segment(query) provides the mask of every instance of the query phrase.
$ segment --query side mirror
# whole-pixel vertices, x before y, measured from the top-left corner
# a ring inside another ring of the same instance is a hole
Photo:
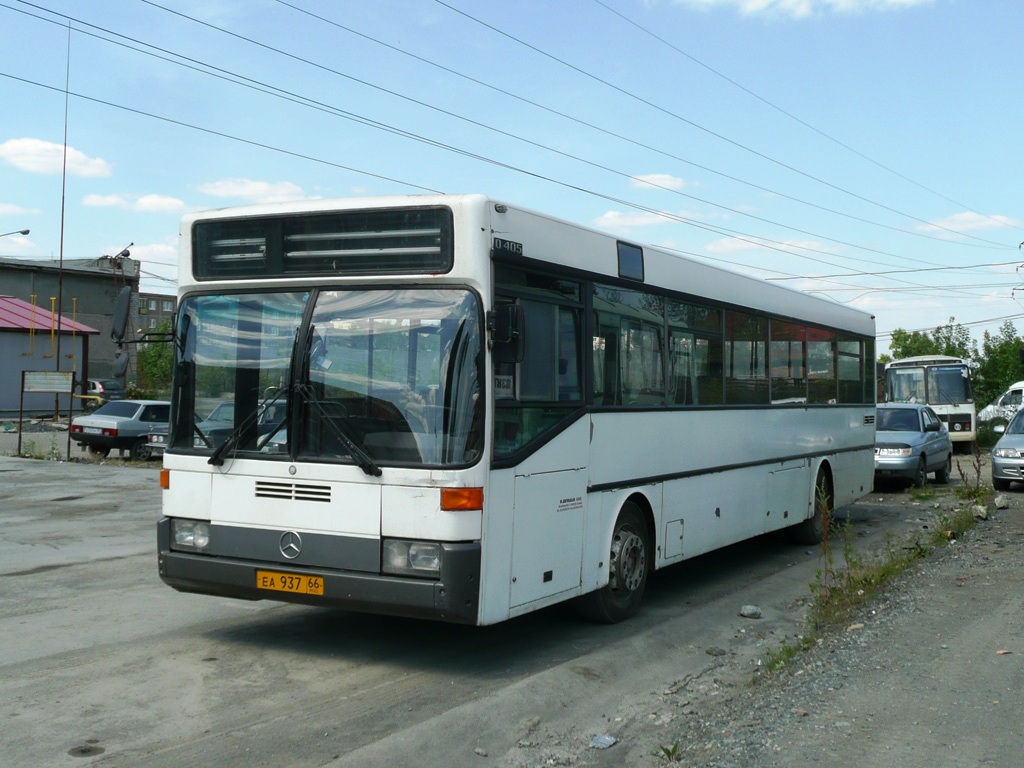
[[[993,427],[993,432],[996,434],[1001,434],[1005,433],[1006,425],[1000,424]]]
[[[524,337],[525,321],[523,307],[517,304],[503,304],[488,313],[488,327],[490,332],[494,358],[494,363],[521,363],[525,353]]]
[[[131,299],[132,291],[131,286],[124,286],[120,291],[115,299],[113,309],[111,333],[112,340],[119,343],[124,339],[131,307]]]

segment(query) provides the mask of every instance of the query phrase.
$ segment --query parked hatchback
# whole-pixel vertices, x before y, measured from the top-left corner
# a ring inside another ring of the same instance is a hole
[[[166,426],[169,420],[170,403],[165,401],[137,400],[119,400],[107,403],[90,414],[77,417],[71,423],[70,436],[92,455],[107,456],[112,449],[129,452],[129,457],[134,460],[147,460],[152,457],[147,441],[150,428],[159,425]]]
[[[934,473],[937,483],[947,484],[951,470],[952,443],[947,429],[932,409],[925,405],[901,403],[886,403],[877,406],[875,453],[875,479],[901,479],[919,487],[926,483],[928,474]]]
[[[1018,412],[1005,427],[998,425],[993,430],[1001,435],[992,452],[991,459],[991,468],[993,487],[997,490],[1008,490],[1012,481],[1024,482],[1024,410]]]
[[[110,401],[121,400],[125,398],[125,391],[121,382],[115,379],[91,379],[87,381],[86,395],[92,398],[96,398],[95,402],[102,404]]]

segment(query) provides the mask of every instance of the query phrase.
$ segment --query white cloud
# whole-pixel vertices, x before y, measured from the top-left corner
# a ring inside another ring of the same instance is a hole
[[[23,236],[16,234],[0,238],[0,255],[9,256],[18,256],[27,255],[33,253],[36,249],[34,245],[27,236]],[[2,232],[7,230],[0,230]]]
[[[742,15],[753,16],[758,14],[804,18],[828,12],[850,14],[880,11],[888,11],[932,4],[935,0],[673,0],[676,4],[689,6],[704,10],[720,7],[731,7],[737,9]]]
[[[83,205],[90,207],[113,207],[136,212],[165,213],[173,213],[182,211],[185,207],[184,201],[171,197],[153,194],[144,195],[136,198],[129,198],[119,195],[105,195],[91,194],[85,196],[82,201]]]
[[[686,180],[666,174],[647,174],[632,177],[630,181],[630,186],[634,188],[649,189],[658,189],[656,188],[675,190],[682,189],[686,184]]]
[[[21,170],[32,173],[51,174],[61,173],[65,162],[63,145],[32,138],[10,139],[0,144],[0,158]],[[67,173],[72,176],[91,177],[106,177],[111,175],[111,165],[101,158],[91,158],[73,147],[67,147]]]
[[[155,194],[149,194],[139,197],[134,203],[133,210],[145,212],[168,213],[172,213],[180,211],[185,208],[185,203],[178,199],[167,196]]]
[[[959,233],[965,233],[1021,226],[1022,221],[1001,215],[988,215],[972,212],[962,212],[950,216],[935,219],[928,225],[918,226],[919,230],[941,235],[952,237]]]
[[[33,215],[40,213],[39,209],[30,209],[20,206],[12,204],[0,203],[0,216]]]
[[[198,189],[202,193],[221,198],[238,198],[248,202],[257,203],[280,202],[295,200],[306,199],[306,195],[300,187],[290,182],[269,182],[244,179],[226,179],[201,185]]]

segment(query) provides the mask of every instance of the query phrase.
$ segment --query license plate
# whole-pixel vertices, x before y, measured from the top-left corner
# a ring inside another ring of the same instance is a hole
[[[298,594],[323,595],[325,590],[322,577],[269,571],[256,570],[256,587],[260,589]]]
[[[102,434],[102,429],[94,427],[84,427],[83,432],[87,434]]]

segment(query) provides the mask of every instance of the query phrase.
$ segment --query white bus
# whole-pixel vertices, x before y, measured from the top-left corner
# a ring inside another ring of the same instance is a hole
[[[163,514],[158,526],[159,574],[180,591],[253,599],[270,599],[487,626],[571,598],[592,618],[616,622],[635,612],[651,571],[769,531],[790,527],[803,542],[821,539],[822,504],[845,506],[871,490],[874,435],[874,318],[850,308],[478,196],[437,195],[312,201],[223,210],[186,216],[182,223],[172,418],[162,474]],[[233,402],[231,430],[203,430],[202,418],[221,401]]]
[[[920,403],[929,405],[946,425],[955,448],[967,452],[972,451],[977,434],[977,416],[968,361],[958,357],[942,355],[908,357],[888,363],[885,367],[885,400],[889,402]]]

